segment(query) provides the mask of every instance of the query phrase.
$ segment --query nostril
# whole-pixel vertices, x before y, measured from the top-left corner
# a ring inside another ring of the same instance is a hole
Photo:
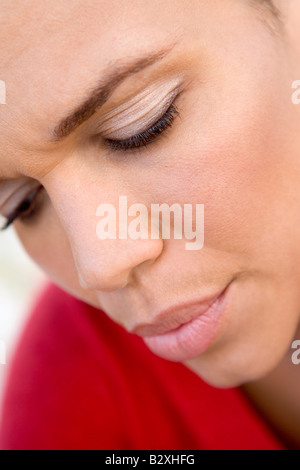
[[[91,290],[101,292],[112,292],[124,288],[128,283],[128,279],[130,271],[126,270],[116,272],[109,269],[98,271],[91,270],[87,271],[81,269],[77,269],[79,283],[82,288],[86,290]]]
[[[161,240],[111,240],[97,244],[86,243],[82,243],[82,239],[78,238],[72,247],[72,251],[74,262],[77,272],[78,281],[81,287],[85,290],[109,292],[116,291],[124,288],[130,283],[132,283],[132,274],[135,269],[146,261],[151,261],[157,258],[161,252]]]

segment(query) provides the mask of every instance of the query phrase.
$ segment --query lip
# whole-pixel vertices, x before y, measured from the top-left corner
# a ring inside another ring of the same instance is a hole
[[[206,351],[212,343],[217,335],[220,326],[225,313],[230,283],[218,294],[211,297],[187,304],[182,304],[178,306],[167,309],[160,313],[156,318],[155,324],[146,325],[142,325],[134,329],[133,332],[143,337],[143,340],[152,352],[161,357],[173,361],[180,362],[194,358],[200,355]]]

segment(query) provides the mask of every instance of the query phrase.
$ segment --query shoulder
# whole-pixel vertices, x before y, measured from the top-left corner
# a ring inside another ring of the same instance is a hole
[[[112,345],[120,344],[113,337],[121,333],[101,310],[97,310],[72,297],[51,283],[42,293],[25,327],[11,364],[3,403],[1,437],[1,448],[16,448],[69,448],[94,445],[93,436],[97,439],[97,446],[109,447],[110,443],[117,440],[116,430],[112,423],[117,419],[115,403],[110,391],[116,388],[116,376],[113,363]]]

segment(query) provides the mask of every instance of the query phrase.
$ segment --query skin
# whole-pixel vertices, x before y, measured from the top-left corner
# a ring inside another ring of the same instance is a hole
[[[264,384],[276,370],[275,390],[285,370],[292,378],[296,371],[290,366],[291,344],[298,334],[300,307],[300,171],[299,148],[300,109],[291,102],[291,83],[300,78],[300,19],[296,1],[277,2],[283,17],[283,25],[266,9],[241,0],[174,0],[143,2],[132,0],[123,3],[107,1],[34,1],[1,1],[0,24],[1,79],[7,83],[7,106],[0,106],[0,177],[7,179],[28,177],[41,183],[45,189],[37,215],[31,220],[17,221],[14,226],[26,250],[54,281],[72,294],[105,311],[115,321],[131,332],[138,325],[154,322],[158,312],[172,305],[219,292],[231,282],[226,314],[219,333],[205,353],[185,363],[211,385],[226,387],[253,383],[247,391],[258,404],[268,387]],[[205,204],[205,245],[200,251],[190,252],[184,249],[185,240],[99,240],[96,236],[96,208],[102,203],[118,204],[119,195],[128,195],[128,205],[138,202],[150,207],[154,202]],[[150,86],[155,90],[174,79],[180,81],[183,90],[177,101],[179,116],[160,139],[140,151],[112,152],[96,134],[105,115],[138,96]],[[58,122],[81,103],[113,61],[124,61],[157,53],[163,49],[170,49],[163,58],[151,66],[125,79],[114,91],[105,105],[69,136],[60,142],[53,141],[52,132]],[[12,185],[6,181],[0,188],[0,198]],[[286,390],[277,402],[281,404],[288,398]]]

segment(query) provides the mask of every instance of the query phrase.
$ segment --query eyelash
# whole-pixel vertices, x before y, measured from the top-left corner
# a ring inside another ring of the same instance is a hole
[[[6,229],[11,225],[18,219],[26,221],[32,218],[36,214],[37,208],[36,208],[38,196],[40,195],[41,190],[44,190],[43,186],[39,186],[39,187],[33,190],[18,206],[12,213],[8,216],[6,225],[2,229],[2,231]]]
[[[131,137],[127,139],[117,140],[105,139],[105,144],[110,147],[111,151],[123,151],[132,150],[144,147],[153,142],[163,133],[172,126],[174,121],[176,117],[179,113],[176,106],[174,101],[163,116],[155,123],[151,127],[137,135]]]
[[[144,147],[153,142],[169,128],[171,128],[176,117],[179,113],[175,104],[175,101],[171,105],[160,119],[146,130],[137,135],[131,137],[127,139],[117,140],[105,139],[105,143],[109,146],[112,151],[123,151],[132,150]],[[8,218],[7,224],[5,226],[2,230],[6,229],[18,219],[20,219],[24,221],[32,218],[36,212],[36,201],[40,192],[44,188],[41,186],[31,192],[19,205]]]

